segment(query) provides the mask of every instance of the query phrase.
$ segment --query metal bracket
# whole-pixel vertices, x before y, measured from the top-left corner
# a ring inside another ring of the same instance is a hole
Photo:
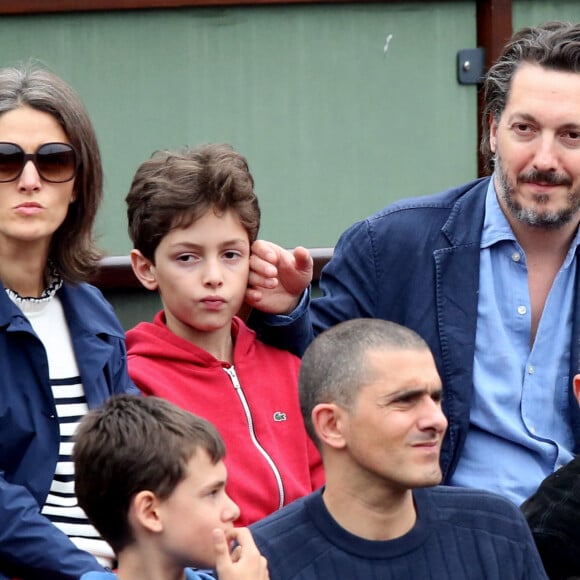
[[[479,84],[483,82],[483,78],[485,62],[485,48],[476,48],[474,49],[464,49],[457,52],[457,78],[459,83],[465,85]]]

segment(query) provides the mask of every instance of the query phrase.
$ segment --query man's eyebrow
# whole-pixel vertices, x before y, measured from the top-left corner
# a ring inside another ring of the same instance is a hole
[[[420,395],[428,392],[428,388],[426,387],[414,387],[402,388],[392,392],[381,395],[380,398],[387,401],[394,400],[401,398],[406,398]]]
[[[536,118],[532,115],[528,113],[522,112],[513,112],[507,119],[508,123],[511,122],[518,120],[516,121],[522,121],[537,122]]]
[[[442,395],[444,389],[440,386],[430,388],[429,385],[424,385],[426,386],[402,388],[390,393],[385,393],[378,398],[381,400],[387,402],[403,398],[410,398],[424,394],[435,395]]]
[[[538,123],[539,121],[532,115],[528,113],[520,112],[513,112],[508,118],[508,123],[515,122],[529,122]],[[580,123],[571,122],[567,122],[559,127],[559,130],[580,130]]]
[[[570,123],[566,123],[560,127],[560,130],[567,130],[580,131],[580,123],[568,122]]]

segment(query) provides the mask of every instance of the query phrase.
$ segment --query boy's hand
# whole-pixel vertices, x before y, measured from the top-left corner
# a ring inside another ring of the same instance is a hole
[[[273,314],[288,314],[297,306],[304,291],[312,281],[313,273],[313,261],[307,249],[302,247],[297,247],[291,252],[272,243],[262,240],[257,240],[252,245],[252,253],[250,259],[250,267],[249,286],[246,292],[246,303],[259,310]]]
[[[266,558],[261,555],[254,541],[250,531],[246,528],[235,528],[230,538],[226,538],[225,532],[218,528],[213,531],[214,547],[217,574],[220,580],[270,580]],[[230,552],[230,543],[233,539],[237,543],[236,547]]]

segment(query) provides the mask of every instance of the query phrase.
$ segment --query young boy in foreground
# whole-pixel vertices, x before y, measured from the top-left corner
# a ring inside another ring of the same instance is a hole
[[[260,211],[252,177],[244,157],[227,145],[211,144],[194,149],[158,152],[138,168],[126,199],[129,231],[134,247],[131,253],[132,266],[137,277],[147,289],[159,291],[163,307],[152,322],[142,322],[127,333],[128,362],[130,377],[145,394],[162,397],[208,420],[217,427],[230,453],[226,459],[230,480],[228,491],[241,509],[240,525],[248,525],[321,486],[324,478],[320,455],[306,433],[301,417],[297,389],[300,359],[289,353],[263,344],[237,315],[243,304],[248,283],[251,244],[256,238],[260,220]]]
[[[124,580],[205,580],[211,577],[185,568],[191,566],[216,569],[220,580],[268,580],[267,561],[260,555],[248,530],[233,525],[240,511],[225,491],[227,473],[223,460],[225,449],[223,441],[216,430],[210,423],[159,398],[122,395],[110,399],[101,408],[91,411],[82,420],[76,435],[74,448],[75,488],[79,503],[102,536],[112,547],[118,559],[118,573],[91,572],[82,576],[83,580],[119,579]],[[230,544],[235,541],[237,545],[230,553]]]

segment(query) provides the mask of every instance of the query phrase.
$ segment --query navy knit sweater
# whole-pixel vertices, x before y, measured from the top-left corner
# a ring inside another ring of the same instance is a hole
[[[507,500],[490,493],[451,487],[417,489],[413,492],[417,513],[417,522],[410,532],[399,538],[387,541],[369,541],[353,535],[339,526],[329,514],[323,502],[320,490],[298,500],[251,526],[256,543],[269,562],[270,577],[274,580],[333,580],[338,579],[359,580],[534,580],[547,578],[525,519],[517,507]]]

